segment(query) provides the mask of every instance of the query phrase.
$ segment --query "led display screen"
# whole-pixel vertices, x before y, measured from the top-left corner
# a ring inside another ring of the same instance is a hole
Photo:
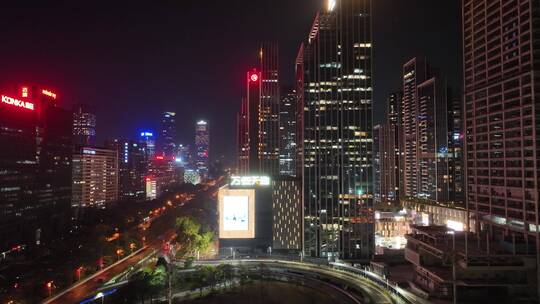
[[[246,231],[249,229],[248,225],[249,219],[248,210],[248,206],[249,198],[246,196],[223,196],[223,231]]]
[[[255,238],[255,190],[251,189],[235,189],[221,188],[218,193],[219,207],[219,238],[224,239],[238,239]]]

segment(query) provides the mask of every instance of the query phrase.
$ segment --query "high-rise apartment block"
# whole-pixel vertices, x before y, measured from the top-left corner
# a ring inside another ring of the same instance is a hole
[[[116,149],[109,149],[89,147],[81,147],[74,152],[73,159],[73,178],[72,207],[78,208],[83,207],[106,207],[107,203],[113,202],[118,200],[118,153]]]
[[[445,80],[432,70],[424,59],[413,58],[403,66],[403,84],[402,113],[404,144],[403,151],[404,173],[403,196],[410,198],[418,198],[440,203],[451,201],[449,170],[448,105],[448,91]]]
[[[538,173],[540,168],[538,142],[539,113],[536,108],[540,81],[538,77],[540,52],[540,2],[531,0],[511,1],[463,0],[463,66],[465,141],[466,194],[467,208],[475,220],[479,239],[492,241],[482,246],[487,252],[482,258],[488,262],[497,256],[490,246],[501,245],[509,248],[510,254],[536,258],[537,281],[536,294],[540,288],[540,229],[539,184]],[[473,252],[469,252],[469,260]]]

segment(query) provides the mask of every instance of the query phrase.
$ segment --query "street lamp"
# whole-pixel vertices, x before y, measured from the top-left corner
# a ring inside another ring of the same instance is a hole
[[[50,281],[46,283],[46,286],[48,290],[49,296],[50,297],[52,296],[53,282],[54,281]]]
[[[101,298],[101,303],[103,304],[104,302],[104,300],[105,296],[103,292],[99,292],[94,298],[94,300],[96,300],[100,298]]]
[[[81,277],[82,269],[83,271],[83,266],[78,267],[76,270],[76,272],[78,279],[76,280],[80,281]]]

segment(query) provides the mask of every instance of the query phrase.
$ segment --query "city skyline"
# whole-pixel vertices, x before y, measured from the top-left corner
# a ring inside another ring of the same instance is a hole
[[[135,138],[136,132],[142,129],[159,130],[159,123],[152,119],[164,111],[177,111],[179,135],[178,142],[191,142],[196,120],[205,119],[217,126],[210,149],[214,156],[224,155],[230,164],[234,164],[236,145],[227,139],[236,137],[235,123],[238,104],[243,91],[242,75],[251,67],[257,65],[259,44],[265,40],[276,40],[280,45],[280,82],[284,85],[294,85],[294,62],[298,47],[311,25],[313,16],[323,1],[298,0],[294,1],[240,1],[236,3],[219,3],[209,7],[199,4],[191,3],[153,8],[145,27],[132,26],[144,11],[144,7],[135,4],[131,11],[121,11],[120,7],[110,6],[105,10],[98,6],[85,6],[82,11],[78,4],[65,4],[54,7],[40,6],[36,7],[12,3],[3,9],[7,15],[0,23],[5,29],[6,39],[17,41],[22,37],[29,37],[0,51],[0,63],[4,72],[0,77],[0,83],[11,81],[18,83],[30,82],[47,85],[59,92],[66,108],[77,103],[89,104],[95,108],[97,119],[97,142],[102,142],[108,138]],[[374,3],[374,51],[380,54],[374,63],[374,124],[384,120],[386,94],[399,88],[400,81],[395,72],[400,70],[405,60],[414,56],[426,56],[447,75],[451,86],[461,88],[459,57],[459,5],[455,3],[433,3],[423,0],[401,1],[397,4],[389,0]],[[241,46],[222,54],[209,56],[211,43]],[[223,18],[232,14],[237,17],[235,22],[225,22],[226,27],[220,27],[221,35],[216,37],[206,29],[223,23]],[[88,28],[85,24],[92,12],[99,14],[102,27]],[[181,29],[200,16],[207,26],[192,28],[194,32],[188,33]],[[216,83],[218,94],[202,89],[206,83]],[[413,33],[419,37],[414,45],[405,43],[404,38]],[[100,72],[102,68],[115,78],[114,82],[105,81]],[[116,121],[110,113],[129,111],[129,115],[123,115]],[[193,46],[187,38],[193,36],[202,41]],[[106,46],[118,51],[106,52],[100,49]],[[27,43],[43,45],[38,51]],[[433,31],[421,32],[428,23]],[[106,35],[102,28],[112,28],[113,32]],[[180,73],[186,70],[192,71],[187,78]],[[130,56],[123,56],[122,50],[129,50]],[[139,48],[139,40],[146,42],[143,48]],[[173,40],[169,39],[168,33],[173,34]],[[438,37],[441,31],[445,39]],[[196,65],[191,62],[203,62]]]
[[[14,4],[7,8],[6,45],[0,52],[0,174],[0,302],[11,304],[115,303],[164,302],[210,302],[335,303],[449,304],[506,303],[540,303],[540,114],[537,93],[540,87],[540,0],[470,0],[448,1],[418,0],[239,0],[212,4],[190,1],[84,7],[79,4],[42,5]]]

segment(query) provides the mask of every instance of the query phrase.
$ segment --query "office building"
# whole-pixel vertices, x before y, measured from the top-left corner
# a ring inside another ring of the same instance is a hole
[[[332,259],[348,259],[367,260],[372,257],[374,250],[373,194],[372,81],[372,56],[371,1],[363,0],[337,0],[328,2],[326,7],[316,16],[307,40],[303,45],[302,63],[303,73],[304,111],[303,115],[304,135],[303,158],[304,170],[303,174],[304,224],[304,251],[306,255]]]
[[[279,149],[280,153],[279,158],[279,174],[282,176],[296,176],[296,119],[297,95],[295,90],[291,88],[286,88],[282,93],[279,108],[279,123],[280,125],[279,130],[280,142]]]
[[[246,174],[251,173],[258,173],[262,172],[261,164],[259,158],[259,145],[260,141],[259,134],[260,127],[259,118],[259,109],[261,97],[261,74],[255,68],[251,71],[247,72],[246,81],[246,87],[247,91],[246,98],[242,102],[242,111],[245,107],[245,121],[239,121],[239,127],[245,127],[245,134],[240,134],[242,130],[239,128],[239,139],[243,141],[238,144],[243,146],[241,152],[240,150],[239,158],[243,163],[241,171]]]
[[[272,181],[272,193],[273,231],[273,243],[272,247],[273,251],[285,253],[298,252],[302,249],[302,228],[303,222],[302,215],[301,182],[293,177],[282,177]]]
[[[259,134],[258,157],[260,161],[260,167],[261,173],[272,176],[277,176],[279,173],[279,145],[280,141],[279,134],[279,111],[280,102],[279,67],[278,44],[275,42],[266,42],[261,44],[260,51],[261,87],[260,91],[259,120]]]
[[[73,109],[73,129],[74,145],[78,147],[86,145],[87,146],[95,144],[96,128],[96,116],[94,110],[91,106],[84,104],[76,104]]]
[[[105,148],[117,151],[118,159],[119,200],[134,200],[139,201],[145,199],[145,179],[148,165],[146,155],[146,147],[144,143],[133,141],[117,139],[106,141]]]
[[[194,168],[194,162],[192,153],[191,148],[189,145],[179,144],[178,143],[177,148],[176,160],[179,165],[187,169],[189,168],[190,169]]]
[[[151,180],[156,182],[156,188],[157,196],[161,195],[164,192],[171,186],[175,184],[179,184],[183,182],[183,176],[179,176],[180,172],[178,167],[176,164],[175,157],[171,158],[167,158],[163,156],[158,155],[149,161],[149,165],[147,174],[147,178],[151,178]]]
[[[81,147],[76,150],[73,156],[73,180],[72,207],[76,208],[93,207],[105,208],[107,204],[118,200],[118,154],[117,150],[91,147]]]
[[[208,177],[209,161],[209,148],[210,138],[209,129],[209,125],[207,121],[202,120],[197,122],[196,127],[195,141],[196,153],[196,168],[203,177]]]
[[[145,131],[140,133],[139,140],[144,146],[145,148],[145,156],[147,160],[152,160],[155,156],[156,150],[156,146],[154,134],[152,131]]]
[[[240,111],[237,115],[237,173],[240,175],[247,175],[249,168],[249,155],[250,147],[249,142],[248,119],[248,109],[247,98],[242,98]]]
[[[14,245],[24,244],[29,246],[38,245],[45,241],[61,237],[67,226],[70,214],[72,134],[71,129],[72,113],[59,108],[56,94],[39,86],[18,86],[0,90],[0,142],[3,147],[0,151],[0,228],[0,249],[7,249]]]
[[[176,112],[165,112],[162,114],[160,132],[157,138],[156,155],[161,155],[167,158],[175,157],[176,145],[175,143],[177,135],[176,130]]]

